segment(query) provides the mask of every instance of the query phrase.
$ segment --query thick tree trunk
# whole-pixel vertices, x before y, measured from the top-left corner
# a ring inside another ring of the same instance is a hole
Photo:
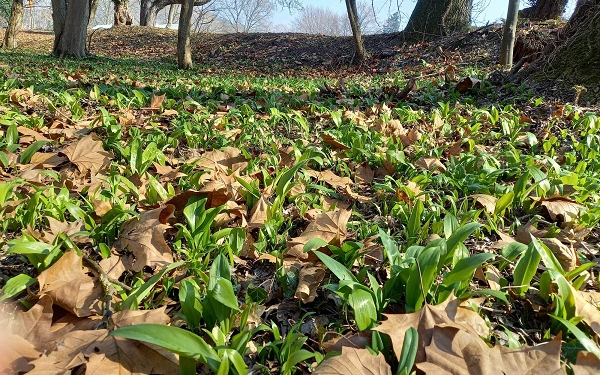
[[[23,19],[23,0],[14,0],[13,3],[11,13],[6,31],[4,37],[3,44],[4,48],[17,48],[17,35],[21,28]]]
[[[123,0],[114,3],[114,26],[119,26],[132,25],[133,19],[129,12],[128,5],[128,0]]]
[[[181,6],[179,22],[177,51],[178,65],[179,69],[191,69],[193,65],[192,60],[190,35],[191,25],[191,19],[193,14],[194,0],[184,0]]]
[[[172,4],[169,6],[169,10],[168,15],[166,28],[171,28],[174,22],[177,6],[176,4]]]
[[[92,23],[95,19],[95,17],[97,9],[99,2],[99,0],[92,0],[91,3],[90,10],[89,23]]]
[[[345,0],[348,16],[353,36],[355,47],[355,54],[354,63],[359,64],[363,62],[365,58],[365,51],[360,28],[356,3],[356,0]]]
[[[89,0],[69,0],[68,3],[64,0],[52,0],[52,12],[55,38],[54,42],[53,55],[57,57],[72,56],[72,57],[81,58],[87,56],[86,41],[86,35],[90,12],[90,4]]]
[[[513,62],[513,53],[515,41],[517,21],[518,20],[519,0],[509,0],[509,2],[506,21],[504,25],[503,36],[500,55],[500,64],[506,67],[511,67]]]
[[[556,90],[563,95],[568,93],[574,101],[578,99],[595,104],[600,103],[600,70],[593,68],[600,66],[600,0],[589,0],[578,8],[560,34],[559,46],[554,49],[548,48],[536,62],[521,72],[520,77],[526,77],[540,88]],[[577,86],[583,87],[581,95],[577,94]]]
[[[405,29],[402,36],[409,40],[431,40],[438,37],[464,31],[469,28],[471,19],[471,13],[473,0],[418,0]]]
[[[542,20],[557,19],[561,17],[564,11],[567,4],[568,0],[537,0],[534,5],[528,8],[523,9],[520,13],[519,17],[528,19],[533,20]]]

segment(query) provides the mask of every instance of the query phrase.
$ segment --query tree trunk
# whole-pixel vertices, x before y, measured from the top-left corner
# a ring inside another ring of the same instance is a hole
[[[191,69],[193,65],[192,60],[190,35],[191,19],[193,14],[194,0],[184,0],[181,5],[178,33],[177,53],[178,63],[178,67],[181,69]]]
[[[158,12],[156,2],[151,0],[141,0],[140,9],[140,26],[154,26],[156,22],[156,17]]]
[[[11,13],[6,31],[4,36],[4,40],[3,44],[4,48],[17,48],[17,35],[21,28],[23,19],[23,9],[24,5],[23,0],[14,0],[13,3]]]
[[[405,29],[402,36],[409,40],[431,40],[437,37],[465,31],[469,28],[471,20],[471,13],[473,0],[418,0]]]
[[[519,5],[519,0],[510,0],[507,13],[507,17],[504,25],[503,36],[500,55],[500,64],[506,67],[511,68],[513,61],[513,52],[515,41],[516,29],[518,17]]]
[[[122,0],[114,3],[114,26],[132,25],[133,19],[129,12],[128,5],[128,0]]]
[[[561,17],[564,11],[567,4],[568,0],[537,0],[534,5],[528,8],[523,9],[520,13],[519,17],[528,19],[533,20],[542,20],[557,19]]]
[[[578,8],[567,24],[559,34],[559,45],[554,50],[550,46],[537,61],[521,72],[520,77],[526,77],[539,88],[556,90],[563,95],[568,93],[575,102],[577,99],[596,104],[600,103],[600,70],[593,68],[600,66],[600,14],[600,0],[589,0]],[[579,95],[575,86],[584,87]]]
[[[52,0],[52,12],[55,38],[54,42],[53,55],[61,58],[65,56],[70,56],[80,58],[87,56],[86,41],[86,35],[90,12],[90,4],[89,0],[68,0]]]
[[[166,28],[168,29],[171,28],[174,22],[177,6],[176,4],[172,4],[169,6],[169,10],[168,15]]]
[[[91,3],[90,10],[89,23],[92,23],[95,19],[95,17],[97,9],[99,2],[99,0],[92,0]]]
[[[353,36],[355,47],[354,63],[359,64],[363,62],[365,58],[365,51],[360,28],[356,3],[356,0],[345,0],[348,16]]]

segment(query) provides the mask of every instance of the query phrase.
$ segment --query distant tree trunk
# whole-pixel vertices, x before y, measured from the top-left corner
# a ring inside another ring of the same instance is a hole
[[[403,33],[404,38],[411,40],[429,40],[434,39],[440,36],[466,31],[470,25],[473,0],[418,0]]]
[[[54,31],[55,37],[53,51],[53,55],[60,58],[66,56],[70,56],[80,58],[87,56],[86,41],[86,35],[90,12],[90,0],[52,0],[52,11]]]
[[[523,9],[520,13],[519,17],[528,19],[533,20],[542,20],[557,19],[561,17],[563,13],[568,2],[568,0],[536,0],[533,6]]]
[[[156,20],[157,15],[159,11],[166,7],[172,4],[182,4],[183,0],[140,0],[140,26],[155,26]],[[212,0],[195,0],[193,3],[194,6],[201,6],[206,4]]]
[[[23,15],[23,7],[24,5],[23,0],[14,0],[13,3],[11,13],[6,31],[4,37],[3,44],[4,48],[17,48],[17,35],[20,30],[22,25]]]
[[[129,12],[128,5],[128,0],[114,0],[114,26],[132,25],[133,19]]]
[[[500,55],[500,64],[506,67],[511,67],[513,62],[513,52],[515,41],[516,29],[518,17],[519,5],[519,0],[509,0],[509,2],[506,20],[504,25],[503,36]]]
[[[184,0],[181,6],[179,22],[177,50],[178,66],[181,69],[191,69],[193,65],[192,59],[190,35],[191,25],[191,19],[193,14],[194,0]]]
[[[89,23],[92,23],[95,19],[95,17],[97,9],[99,2],[99,0],[93,0],[91,1],[90,10]]]
[[[348,16],[353,36],[355,47],[355,56],[354,63],[359,64],[363,62],[365,58],[365,51],[360,28],[357,9],[356,0],[345,0]]]
[[[168,15],[166,28],[171,28],[174,22],[177,6],[176,4],[172,4],[169,6],[169,10]]]
[[[590,41],[600,41],[600,0],[588,0],[572,15],[567,24],[559,34],[558,47],[549,46],[540,59],[521,72],[520,76],[526,78],[542,88],[550,88],[563,94],[570,93],[573,99],[580,99],[595,104],[600,103],[600,70],[591,67],[600,67],[600,43]],[[582,88],[581,96],[576,92]]]

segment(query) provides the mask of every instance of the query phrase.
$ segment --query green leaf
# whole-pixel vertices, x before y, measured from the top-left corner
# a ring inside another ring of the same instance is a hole
[[[18,254],[32,254],[47,255],[56,247],[53,245],[41,242],[33,241],[20,241],[16,242],[9,243],[9,247],[6,253],[9,254],[13,253]]]
[[[402,349],[399,360],[398,370],[398,374],[404,374],[408,375],[412,369],[414,365],[415,360],[418,349],[419,339],[418,341],[419,336],[418,331],[414,327],[410,327],[405,333],[403,342]]]
[[[500,197],[496,203],[495,207],[494,212],[495,215],[499,215],[507,209],[512,203],[514,199],[515,195],[513,191],[509,191],[501,197]]]
[[[449,286],[457,282],[470,281],[476,269],[489,260],[495,257],[495,255],[490,253],[479,253],[466,258],[460,259],[456,264],[454,268],[444,277],[443,282],[444,284]]]
[[[289,169],[284,172],[278,177],[276,185],[276,195],[280,197],[285,197],[291,188],[291,184],[294,177],[299,169],[303,167],[310,159],[306,159],[301,161],[297,163]]]
[[[522,295],[529,289],[531,281],[537,272],[537,268],[541,259],[539,252],[530,244],[515,266],[514,275],[514,289],[516,293]]]
[[[119,328],[111,332],[110,335],[122,337],[150,343],[161,347],[173,353],[200,361],[208,365],[213,371],[217,371],[221,362],[217,354],[212,347],[205,342],[200,336],[186,330],[176,327],[157,324],[139,324]]]
[[[28,287],[36,283],[37,279],[31,277],[25,274],[20,274],[15,276],[8,280],[2,289],[2,293],[0,296],[0,301],[2,301],[12,297],[20,293]]]
[[[321,238],[317,237],[314,237],[307,241],[303,247],[303,251],[304,253],[327,246],[329,243]]]
[[[304,349],[293,351],[282,366],[282,374],[290,374],[292,370],[296,367],[296,365],[303,361],[307,360],[314,357],[314,353],[308,351]]]
[[[587,334],[582,331],[574,324],[570,321],[554,315],[550,314],[548,315],[557,320],[565,326],[579,341],[584,348],[589,352],[593,353],[600,359],[600,347],[593,340],[589,338]]]
[[[130,310],[128,309],[136,310],[141,300],[143,300],[148,294],[156,284],[166,273],[175,268],[185,264],[185,262],[177,262],[171,264],[163,269],[161,271],[154,275],[138,288],[131,292],[130,294],[121,306],[121,310]]]
[[[356,289],[349,294],[348,303],[353,308],[354,316],[358,330],[362,331],[370,328],[373,323],[377,321],[377,312],[372,293],[362,289]]]
[[[31,144],[21,153],[20,158],[19,160],[21,164],[28,164],[34,154],[38,151],[45,145],[49,143],[50,143],[50,141],[44,140],[39,140],[41,141],[36,141]]]
[[[233,286],[230,280],[223,278],[219,278],[213,288],[210,292],[212,297],[223,305],[237,311],[239,311],[237,298],[234,293]]]
[[[350,271],[343,265],[327,255],[318,251],[314,251],[315,254],[328,269],[340,280],[349,280],[353,281],[358,282],[354,276],[351,271]]]
[[[421,215],[424,210],[424,206],[422,200],[416,200],[416,202],[412,209],[407,227],[407,236],[409,239],[413,239],[417,237],[420,232],[421,228]]]
[[[477,223],[469,223],[462,226],[452,233],[452,235],[448,238],[446,242],[447,251],[450,255],[459,244],[464,242],[469,236],[482,226],[481,224]]]
[[[202,317],[202,305],[200,302],[200,296],[198,290],[198,285],[193,281],[185,279],[180,283],[179,294],[179,299],[182,309],[183,314],[187,323],[190,328],[194,329],[198,328]]]
[[[415,264],[411,265],[411,270],[406,285],[406,300],[407,310],[411,312],[419,310],[424,302],[425,298],[439,273],[440,259],[446,255],[445,241],[442,239],[430,243],[419,255]]]
[[[396,265],[400,264],[401,260],[401,255],[398,249],[397,245],[387,234],[383,229],[379,228],[379,234],[387,256],[389,260],[391,265]]]

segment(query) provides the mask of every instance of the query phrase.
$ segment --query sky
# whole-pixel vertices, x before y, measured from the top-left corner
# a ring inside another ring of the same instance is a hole
[[[402,16],[402,20],[401,29],[405,25],[416,3],[416,0],[362,0],[369,2],[373,1],[376,12],[378,25],[382,25],[389,15],[399,11]],[[508,4],[508,0],[475,0],[474,5],[482,7],[480,14],[473,13],[474,23],[477,26],[481,26],[490,23],[499,22],[506,17]],[[304,6],[310,5],[327,8],[338,13],[345,14],[346,9],[344,0],[301,0]],[[287,29],[280,25],[291,25],[291,21],[296,17],[297,11],[291,13],[286,8],[275,13],[273,17],[273,24],[283,28],[281,31],[295,31]],[[526,1],[520,1],[521,9],[527,6]],[[575,2],[569,2],[569,7],[570,5]]]

